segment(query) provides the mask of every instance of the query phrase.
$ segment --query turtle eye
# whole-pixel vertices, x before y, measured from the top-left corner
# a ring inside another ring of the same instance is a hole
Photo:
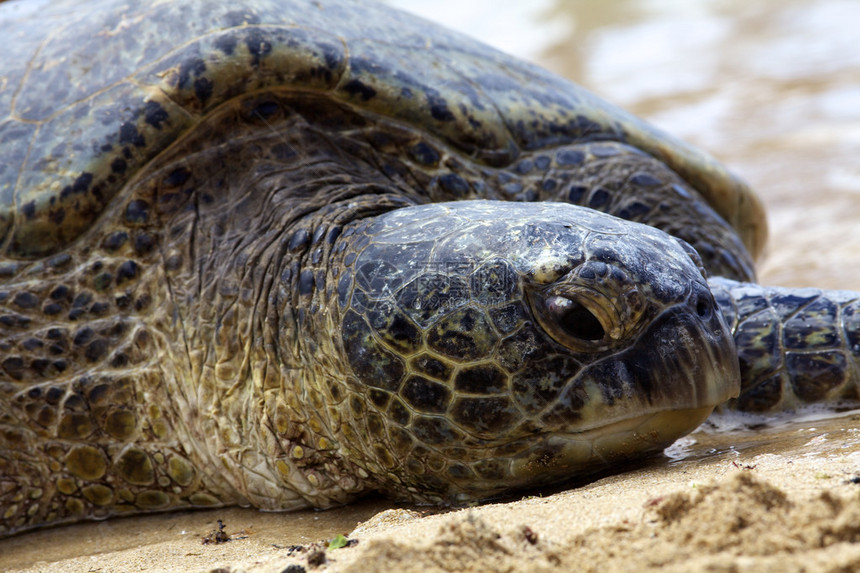
[[[613,312],[608,300],[595,292],[581,293],[536,292],[531,294],[530,298],[533,311],[537,321],[547,334],[559,343],[575,351],[597,351],[607,349],[612,343],[613,333],[617,335],[612,329],[616,321],[612,321]]]
[[[569,336],[587,341],[598,341],[604,339],[605,331],[597,317],[581,304],[568,298],[560,296],[552,296],[546,300],[546,308],[551,319]]]

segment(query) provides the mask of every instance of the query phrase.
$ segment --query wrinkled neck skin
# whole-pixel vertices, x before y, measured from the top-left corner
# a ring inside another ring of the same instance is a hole
[[[661,232],[597,213],[597,208],[672,229],[678,219],[700,217],[683,236],[707,254],[707,264],[745,278],[752,270],[733,231],[708,208],[691,206],[690,194],[663,164],[621,143],[573,144],[498,171],[470,163],[414,132],[318,98],[265,95],[250,97],[211,119],[164,161],[153,166],[140,194],[157,207],[172,240],[162,248],[166,271],[163,284],[174,307],[160,344],[170,363],[161,370],[173,406],[173,424],[192,463],[207,479],[207,492],[221,502],[275,509],[341,504],[367,489],[382,489],[399,498],[434,503],[482,499],[510,489],[560,481],[622,459],[659,450],[696,426],[713,407],[736,393],[737,360],[701,274],[701,262],[690,247]],[[465,205],[468,198],[508,200]],[[588,207],[522,201],[580,202]]]

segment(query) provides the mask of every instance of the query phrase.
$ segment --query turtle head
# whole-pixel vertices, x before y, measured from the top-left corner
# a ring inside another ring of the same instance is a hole
[[[662,449],[700,424],[716,405],[738,394],[739,370],[732,336],[713,300],[695,251],[664,232],[567,204],[470,201],[409,207],[381,215],[353,235],[354,255],[345,260],[338,288],[338,309],[347,374],[354,392],[349,400],[354,427],[351,436],[367,436],[366,444],[349,444],[350,455],[382,479],[382,487],[405,497],[427,501],[485,498],[506,490],[567,480],[619,461]]]

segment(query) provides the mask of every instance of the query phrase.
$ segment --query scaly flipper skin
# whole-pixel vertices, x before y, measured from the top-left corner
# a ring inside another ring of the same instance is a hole
[[[740,363],[729,326],[709,290],[706,274],[751,282],[766,232],[761,204],[752,191],[714,160],[554,75],[427,22],[371,2],[282,0],[127,2],[126,0],[0,3],[0,37],[7,41],[0,65],[0,536],[58,523],[153,511],[239,504],[274,510],[338,505],[371,490],[419,502],[456,503],[565,479],[659,450],[694,428],[718,405],[739,395],[741,370],[757,381],[739,400],[740,407],[785,407],[788,385],[800,399],[837,397],[799,362],[797,344],[822,345],[826,327],[762,347],[758,315],[745,316],[746,287],[719,287],[721,306],[739,309]],[[776,389],[767,376],[780,359],[799,376]],[[787,353],[756,371],[752,358],[776,347]],[[856,371],[846,345],[843,388],[856,387]],[[850,306],[839,313],[800,304],[820,321],[847,316]],[[808,363],[839,364],[834,351]]]
[[[732,331],[737,347],[741,372],[741,393],[734,405],[740,410],[761,412],[793,409],[815,403],[858,402],[860,386],[860,293],[804,288],[767,287],[723,279],[713,279],[709,284]]]

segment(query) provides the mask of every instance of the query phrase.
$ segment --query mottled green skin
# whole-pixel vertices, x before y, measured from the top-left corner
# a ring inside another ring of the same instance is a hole
[[[550,482],[663,448],[738,392],[740,367],[729,330],[710,293],[703,272],[749,281],[765,231],[760,205],[751,192],[717,163],[558,77],[400,12],[362,2],[253,1],[217,3],[183,0],[141,8],[119,1],[53,2],[47,7],[9,1],[0,7],[0,36],[7,40],[0,78],[0,536],[48,524],[147,511],[240,504],[269,509],[333,506],[373,489],[418,502],[454,503]],[[839,396],[855,386],[855,374],[820,393],[759,377],[743,381],[742,401],[776,407]],[[789,355],[781,341],[742,349],[753,358],[775,349],[778,362]],[[720,290],[723,309],[734,305],[732,285]],[[852,334],[832,341],[846,358]]]

